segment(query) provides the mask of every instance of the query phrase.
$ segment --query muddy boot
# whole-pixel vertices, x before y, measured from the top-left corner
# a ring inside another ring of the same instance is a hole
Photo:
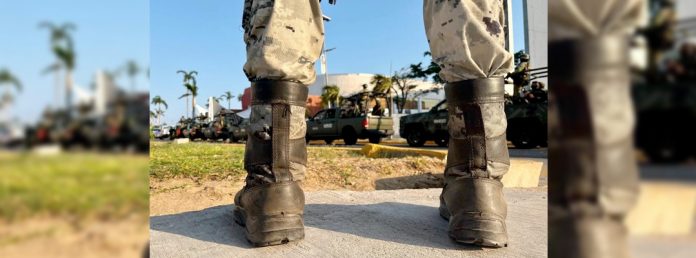
[[[449,113],[449,130],[450,138],[445,177],[445,184],[440,199],[440,215],[449,221],[449,236],[458,243],[469,244],[487,247],[507,247],[507,234],[505,222],[507,208],[503,193],[503,184],[499,181],[509,168],[509,157],[505,132],[507,125],[504,109],[504,83],[502,78],[492,78],[461,81],[447,84],[445,88]]]
[[[634,117],[630,92],[630,82],[628,40],[621,36],[606,36],[579,40],[556,41],[548,45],[552,56],[565,56],[561,58],[550,59],[550,83],[554,88],[550,97],[549,120],[549,155],[553,160],[549,165],[549,171],[554,171],[554,175],[549,178],[549,256],[578,258],[629,257],[627,231],[623,222],[627,213],[633,206],[638,195],[638,173],[633,144],[633,133]]]
[[[308,91],[307,87],[298,83],[279,81],[258,81],[252,84],[252,107],[248,131],[249,135],[246,147],[244,165],[248,173],[245,186],[235,197],[235,221],[246,228],[246,238],[256,246],[265,246],[282,244],[304,239],[303,211],[305,202],[304,194],[298,182],[304,178],[306,159],[306,145],[304,137],[306,132],[305,115],[305,108]]]

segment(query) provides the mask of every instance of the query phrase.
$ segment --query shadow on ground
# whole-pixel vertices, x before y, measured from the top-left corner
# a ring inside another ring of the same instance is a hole
[[[450,240],[447,235],[447,221],[441,218],[438,214],[437,208],[426,206],[392,202],[384,202],[375,204],[359,205],[309,204],[305,206],[306,243],[321,245],[323,237],[335,237],[315,229],[319,229],[354,235],[359,237],[437,249],[464,250],[482,250],[476,247],[460,245]],[[149,229],[183,236],[207,242],[233,246],[247,249],[253,246],[244,238],[244,228],[235,223],[232,214],[235,205],[223,205],[197,211],[151,217]]]
[[[425,174],[397,177],[379,179],[375,181],[375,186],[376,190],[388,190],[411,189],[444,188],[444,174],[442,173],[437,174],[429,173],[425,173]]]

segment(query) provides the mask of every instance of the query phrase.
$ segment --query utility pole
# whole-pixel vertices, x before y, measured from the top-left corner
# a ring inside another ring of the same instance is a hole
[[[322,47],[321,68],[323,71],[324,75],[325,85],[323,86],[328,86],[328,72],[327,65],[327,53],[335,49],[336,48],[332,48],[327,50],[325,47],[325,42]],[[322,19],[326,22],[330,22],[332,19],[331,17],[324,15],[322,15]],[[325,31],[324,38],[326,38],[326,29]]]

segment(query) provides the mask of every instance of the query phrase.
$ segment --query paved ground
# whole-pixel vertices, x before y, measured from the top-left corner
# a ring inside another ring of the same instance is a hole
[[[439,217],[437,210],[438,198],[441,189],[421,189],[415,190],[375,191],[371,192],[325,191],[307,193],[307,203],[305,216],[306,239],[298,243],[264,248],[251,248],[243,236],[243,228],[235,224],[231,216],[233,205],[219,206],[197,211],[151,217],[151,245],[152,257],[435,257],[547,257],[547,193],[541,189],[504,189],[509,206],[508,225],[511,246],[500,249],[482,249],[459,245],[451,241],[446,234],[447,222]]]

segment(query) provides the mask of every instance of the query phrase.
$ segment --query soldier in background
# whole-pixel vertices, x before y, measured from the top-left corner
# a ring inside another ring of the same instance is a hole
[[[521,89],[522,89],[529,84],[529,77],[530,79],[529,68],[530,57],[528,53],[523,53],[520,57],[520,61],[515,68],[513,72],[507,75],[507,78],[512,78],[514,86],[513,93],[515,94],[519,94]],[[519,96],[524,97],[524,94]]]
[[[507,246],[506,205],[500,181],[509,168],[509,158],[505,134],[506,120],[503,106],[504,98],[504,76],[512,69],[512,55],[506,50],[504,33],[505,15],[502,0],[461,0],[445,1],[423,0],[426,33],[434,61],[443,67],[439,74],[447,83],[445,88],[449,111],[450,146],[445,173],[445,186],[441,196],[440,215],[449,220],[449,236],[459,243],[490,247]],[[298,182],[304,178],[307,158],[305,140],[306,126],[304,117],[308,86],[315,81],[315,62],[319,57],[324,41],[324,30],[319,0],[298,1],[294,0],[244,0],[243,24],[247,55],[244,71],[252,85],[252,102],[244,165],[247,174],[245,187],[235,196],[235,220],[246,227],[246,238],[256,246],[284,244],[304,238],[303,212],[304,208],[304,194]]]
[[[548,170],[556,172],[549,179],[549,257],[621,258],[629,256],[624,218],[635,203],[638,195],[638,172],[633,141],[633,129],[635,121],[630,90],[630,81],[628,45],[629,39],[642,19],[645,3],[641,0],[550,0],[549,5],[549,56],[558,57],[549,59],[549,80],[553,87],[549,112],[549,157],[553,157]]]
[[[675,29],[677,21],[677,17],[674,0],[656,0],[658,5],[656,14],[651,18],[649,26],[645,32],[650,50],[649,70],[651,78],[655,79],[659,71],[659,66],[665,52],[672,49],[676,40],[675,37]]]

